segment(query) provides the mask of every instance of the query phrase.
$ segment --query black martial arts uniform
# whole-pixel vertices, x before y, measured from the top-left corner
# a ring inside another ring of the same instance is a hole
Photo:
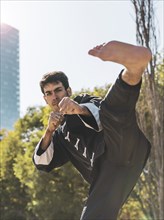
[[[121,73],[117,80],[111,87],[103,100],[87,95],[76,96],[75,101],[81,105],[85,105],[91,113],[91,117],[79,115],[66,115],[61,125],[54,133],[52,141],[46,151],[43,151],[40,147],[41,139],[36,147],[33,159],[34,163],[38,169],[43,170],[48,172],[57,167],[61,166],[70,160],[86,181],[90,183],[89,195],[81,216],[81,220],[116,220],[120,209],[126,200],[137,181],[147,160],[151,148],[150,144],[137,125],[135,111],[135,107],[139,94],[141,82],[134,86],[130,86],[121,79]]]

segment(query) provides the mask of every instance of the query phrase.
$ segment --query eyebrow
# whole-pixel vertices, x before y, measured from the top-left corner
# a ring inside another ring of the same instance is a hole
[[[48,90],[43,93],[49,93],[53,91],[57,91],[59,89],[64,89],[62,88],[64,87],[60,86],[58,87],[53,90]]]

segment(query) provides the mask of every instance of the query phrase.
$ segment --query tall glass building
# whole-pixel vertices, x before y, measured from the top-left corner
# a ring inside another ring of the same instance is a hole
[[[5,24],[0,24],[0,33],[1,47],[0,46],[1,53],[1,57],[0,78],[0,129],[4,128],[9,130],[13,129],[13,126],[17,119],[19,118],[20,114],[20,96],[19,75],[19,31],[15,28],[9,25]]]

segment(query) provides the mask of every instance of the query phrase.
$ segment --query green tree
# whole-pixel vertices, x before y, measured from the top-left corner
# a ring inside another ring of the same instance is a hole
[[[26,210],[26,204],[28,203],[29,199],[26,192],[26,188],[21,186],[22,185],[19,179],[15,176],[13,166],[15,162],[15,158],[16,158],[18,154],[23,153],[19,151],[21,151],[21,143],[17,135],[13,132],[9,132],[5,131],[1,137],[3,138],[0,144],[1,162],[1,169],[0,167],[1,175],[1,189],[0,187],[1,193],[1,219],[6,220],[25,220],[26,218],[27,211]]]
[[[1,214],[3,220],[10,219],[42,220],[59,219],[78,219],[82,210],[85,198],[87,195],[86,190],[88,186],[82,179],[80,175],[78,174],[70,163],[49,173],[40,172],[36,170],[32,161],[32,157],[35,147],[43,133],[43,129],[47,122],[47,116],[49,112],[49,108],[29,108],[26,115],[16,123],[14,131],[10,132],[3,132],[1,136],[1,148],[0,150],[2,158],[1,165],[1,186],[2,193],[1,200]]]

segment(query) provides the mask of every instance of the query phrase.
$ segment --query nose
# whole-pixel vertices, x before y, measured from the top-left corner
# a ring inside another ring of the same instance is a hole
[[[56,93],[53,91],[52,94],[53,99],[57,99]]]

